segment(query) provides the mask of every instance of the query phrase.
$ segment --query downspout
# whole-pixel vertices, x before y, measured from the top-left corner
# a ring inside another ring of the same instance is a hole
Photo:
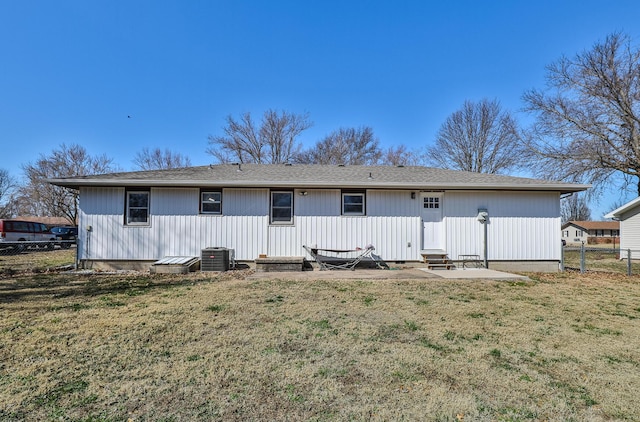
[[[488,269],[488,230],[487,225],[488,227],[488,219],[489,215],[487,209],[481,207],[478,211],[477,219],[482,226],[483,224],[483,247],[484,267]]]
[[[484,266],[487,270],[488,268],[488,235],[487,237],[488,231],[488,222],[485,221],[483,224],[484,228]]]

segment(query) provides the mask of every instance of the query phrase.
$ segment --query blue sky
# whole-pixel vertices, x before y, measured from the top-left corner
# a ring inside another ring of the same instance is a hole
[[[529,119],[519,113],[523,91],[544,86],[545,66],[564,55],[573,56],[615,31],[624,31],[640,44],[640,2],[628,0],[594,1],[332,1],[218,1],[108,0],[76,1],[0,0],[0,143],[3,147],[1,166],[18,179],[22,176],[21,166],[51,152],[62,143],[83,145],[92,155],[107,154],[124,170],[133,169],[133,157],[141,149],[160,147],[183,153],[196,165],[208,164],[214,159],[205,153],[208,135],[221,133],[225,117],[248,111],[258,117],[268,108],[308,114],[315,125],[300,139],[307,147],[339,127],[371,126],[383,147],[405,143],[410,149],[426,148],[447,116],[459,108],[465,100],[496,99],[524,123]],[[609,210],[620,194],[615,188],[592,206],[594,219]]]

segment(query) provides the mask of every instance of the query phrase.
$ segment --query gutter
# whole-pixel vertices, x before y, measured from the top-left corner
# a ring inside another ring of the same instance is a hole
[[[173,180],[149,179],[145,180],[125,179],[94,179],[90,180],[84,179],[47,179],[46,181],[54,185],[76,189],[80,187],[189,187],[252,188],[325,188],[386,189],[439,190],[482,190],[535,191],[558,191],[563,194],[584,191],[592,185],[539,183],[527,184],[481,184],[475,185],[467,183],[397,183],[393,182],[371,183],[325,182],[303,181],[269,181],[261,180],[236,182],[238,181],[184,180]]]

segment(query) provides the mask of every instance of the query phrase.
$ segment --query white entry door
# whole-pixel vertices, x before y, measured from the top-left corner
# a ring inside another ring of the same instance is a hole
[[[445,237],[443,220],[442,216],[443,198],[443,193],[434,193],[426,192],[421,195],[422,204],[421,205],[422,209],[421,213],[423,224],[423,243],[422,250],[435,249],[445,250]]]

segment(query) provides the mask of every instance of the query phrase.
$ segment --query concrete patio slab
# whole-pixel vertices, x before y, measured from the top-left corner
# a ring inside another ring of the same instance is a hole
[[[424,268],[418,268],[422,271],[442,278],[451,279],[483,279],[506,280],[529,280],[529,278],[525,276],[505,272],[482,268],[452,269],[454,270],[431,270]]]
[[[417,268],[405,268],[396,270],[370,269],[342,270],[329,270],[321,271],[317,269],[312,271],[290,272],[257,272],[247,277],[249,279],[284,279],[307,280],[330,280],[335,279],[340,280],[353,279],[376,280],[411,279],[420,279],[437,278],[437,275],[424,272]]]
[[[340,280],[349,279],[382,280],[407,279],[432,279],[436,278],[455,279],[482,279],[505,280],[529,280],[526,276],[519,275],[487,269],[475,269],[431,270],[420,267],[407,267],[394,270],[366,269],[357,269],[353,271],[346,270],[320,271],[316,269],[312,271],[288,272],[257,272],[248,276],[247,279],[284,279],[307,280],[329,280],[336,279]]]

